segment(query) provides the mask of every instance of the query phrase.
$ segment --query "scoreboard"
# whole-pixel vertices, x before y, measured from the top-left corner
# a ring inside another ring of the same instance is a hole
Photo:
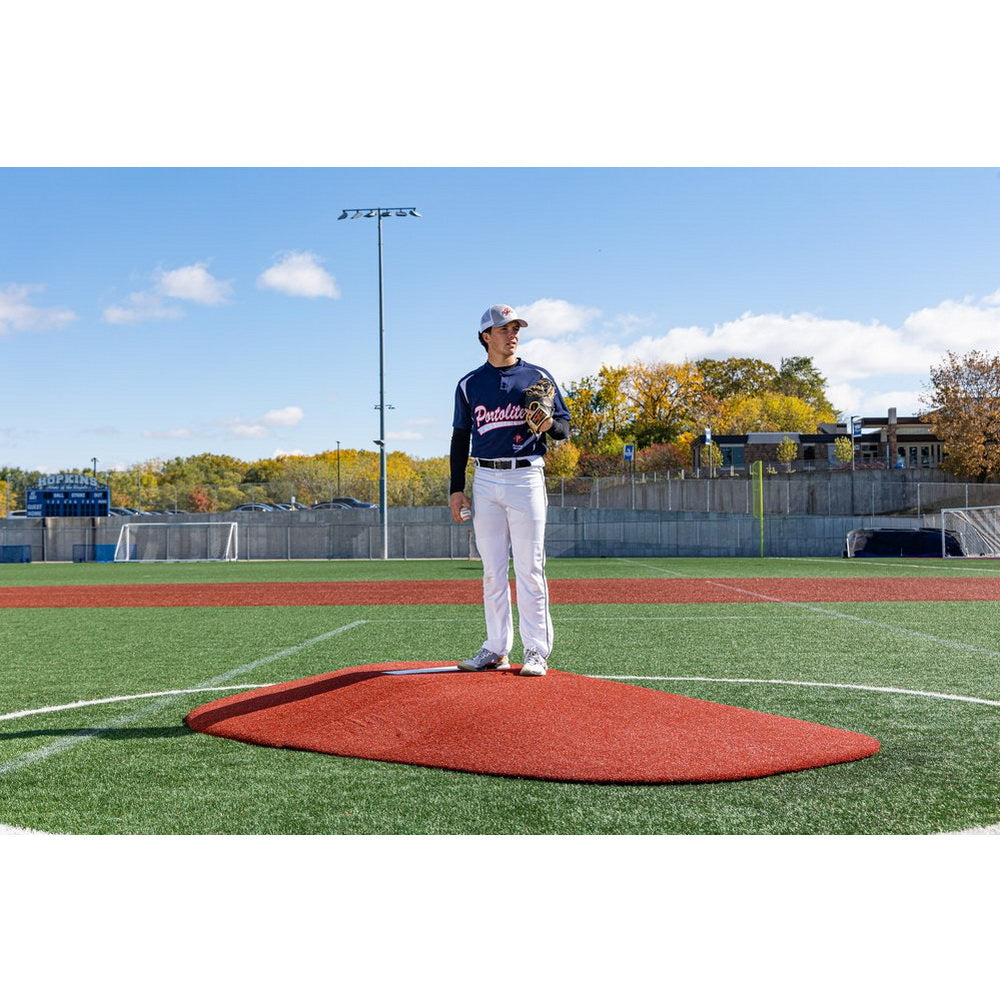
[[[27,491],[26,513],[28,517],[103,517],[109,515],[110,499],[110,488],[93,477],[75,474],[61,474],[41,477],[34,488]]]

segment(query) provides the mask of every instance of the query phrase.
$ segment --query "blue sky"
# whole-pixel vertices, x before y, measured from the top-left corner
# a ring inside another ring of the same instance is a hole
[[[944,351],[993,350],[1000,337],[1000,175],[992,169],[573,168],[11,168],[0,171],[0,363],[6,375],[0,410],[0,463],[52,471],[97,460],[99,468],[125,467],[142,460],[211,451],[248,459],[331,448],[371,448],[378,433],[377,231],[372,219],[337,221],[342,208],[415,205],[422,217],[388,218],[383,223],[388,445],[421,457],[447,454],[455,381],[485,358],[475,336],[479,316],[491,302],[508,301],[529,320],[520,351],[568,384],[608,363],[754,356],[778,365],[782,356],[809,354],[829,381],[829,396],[845,414],[911,413]]]

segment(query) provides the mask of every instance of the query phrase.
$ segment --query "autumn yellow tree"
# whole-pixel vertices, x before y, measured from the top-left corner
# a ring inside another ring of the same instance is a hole
[[[449,495],[450,461],[448,457],[437,457],[426,459],[412,459],[417,478],[412,484],[414,500],[414,505],[425,506],[447,505]]]
[[[818,412],[830,415],[823,419],[833,421],[835,412],[825,392],[828,380],[817,370],[811,357],[794,356],[781,359],[778,372],[769,390],[784,395],[795,396],[805,401]]]
[[[628,398],[635,415],[631,427],[631,435],[640,448],[656,443],[664,443],[674,440],[680,432],[691,429],[692,425],[703,422],[705,418],[702,374],[695,363],[676,364],[667,362],[652,364],[637,362],[628,367],[629,376],[627,386]]]
[[[549,445],[545,457],[545,472],[547,476],[571,478],[577,475],[580,456],[580,449],[571,440],[567,439]]]
[[[920,400],[927,407],[922,416],[943,443],[945,454],[941,467],[959,477],[984,480],[1000,477],[1000,355],[992,355],[976,350],[961,356],[949,351],[942,361],[930,370],[931,388]]]
[[[601,442],[609,435],[620,436],[634,420],[635,415],[630,403],[627,388],[630,373],[628,367],[614,367],[603,365],[596,376],[588,376],[578,382],[571,382],[564,396],[570,415],[572,437],[576,445],[584,451],[597,450]]]
[[[751,396],[773,391],[775,381],[778,377],[778,371],[774,366],[760,360],[751,358],[709,359],[698,360],[696,365],[701,376],[704,392],[721,401],[734,396]]]
[[[839,436],[835,438],[833,446],[835,461],[843,465],[850,464],[852,460],[854,452],[854,442],[849,436]]]
[[[791,464],[798,456],[798,443],[790,437],[786,436],[779,443],[777,447],[777,457],[779,461],[784,463],[787,471],[791,472]]]
[[[741,434],[764,431],[774,432],[791,431],[802,433],[815,433],[819,423],[829,418],[799,397],[772,393],[767,393],[757,396],[739,396],[723,403],[717,430],[725,434]]]

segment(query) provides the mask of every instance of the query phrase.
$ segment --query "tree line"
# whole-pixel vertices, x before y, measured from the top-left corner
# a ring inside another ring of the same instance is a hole
[[[122,471],[98,471],[97,478],[110,486],[112,506],[150,510],[225,511],[247,502],[278,503],[295,501],[309,505],[341,496],[352,496],[364,501],[377,502],[380,459],[379,452],[352,449],[329,450],[310,456],[296,456],[248,461],[222,454],[206,453],[167,460],[147,460]],[[387,453],[388,502],[392,505],[424,506],[447,503],[448,457],[421,459],[399,452]],[[7,467],[0,469],[0,515],[24,502],[26,490],[34,487],[41,473]],[[61,471],[93,476],[93,468],[83,467]]]
[[[810,357],[799,356],[782,359],[778,367],[753,358],[711,359],[680,363],[634,363],[621,366],[602,366],[597,374],[569,384],[564,393],[571,416],[571,438],[556,448],[550,465],[562,475],[599,475],[618,470],[624,445],[632,442],[636,449],[636,472],[690,468],[692,441],[710,427],[714,434],[744,434],[757,431],[815,433],[821,423],[834,423],[838,415],[826,395],[827,382]]]
[[[571,415],[571,438],[552,445],[546,457],[546,472],[553,477],[587,477],[620,473],[624,444],[635,445],[634,472],[669,471],[691,467],[691,443],[709,427],[715,435],[742,434],[758,431],[815,433],[820,425],[837,422],[837,414],[826,395],[827,381],[809,356],[785,357],[777,367],[757,359],[741,358],[602,366],[598,373],[562,387]],[[98,478],[110,484],[113,506],[202,511],[224,510],[249,501],[314,503],[342,495],[377,501],[379,452],[343,448],[311,455],[247,461],[212,453],[141,462],[124,471],[100,472]],[[950,353],[932,369],[921,415],[945,445],[943,468],[960,478],[985,480],[1000,477],[1000,356],[973,351],[963,356]],[[435,505],[447,503],[449,457],[421,459],[396,450],[387,455],[388,500],[391,505]],[[0,515],[25,502],[25,492],[39,479],[39,472],[0,466]],[[837,460],[850,462],[850,442],[846,439],[837,452]],[[61,471],[90,474],[89,467]]]

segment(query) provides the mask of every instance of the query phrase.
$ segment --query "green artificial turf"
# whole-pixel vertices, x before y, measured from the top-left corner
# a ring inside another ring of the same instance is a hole
[[[742,782],[652,786],[599,785],[510,779],[256,747],[192,732],[181,722],[188,711],[227,693],[201,691],[76,708],[0,721],[0,823],[66,833],[187,834],[870,834],[931,833],[1000,823],[1000,706],[928,697],[905,691],[949,694],[1000,702],[1000,624],[990,602],[891,602],[875,604],[559,605],[552,608],[557,640],[551,666],[663,690],[873,734],[883,749],[869,760]],[[364,663],[452,659],[473,652],[483,639],[482,610],[476,606],[373,607],[4,609],[0,615],[0,714],[108,697],[201,688],[214,679],[226,686],[275,683]],[[0,582],[98,582],[106,571],[116,579],[207,580],[234,570],[243,579],[400,579],[469,572],[462,563],[430,562],[126,566],[18,566]],[[839,571],[838,561],[651,560],[550,560],[552,578],[576,569],[627,577],[649,575],[762,576],[762,565],[788,577]],[[902,565],[844,559],[854,571],[897,573]],[[888,692],[824,686],[833,684],[900,689]],[[937,564],[940,571],[959,572],[970,563]]]
[[[307,560],[179,563],[58,563],[0,564],[0,587],[111,584],[316,581],[480,579],[481,562],[467,559],[441,559],[435,560]],[[1000,575],[1000,560],[782,558],[754,559],[716,558],[649,558],[637,559],[611,558],[551,558],[545,566],[550,579],[577,579],[683,577],[696,578],[837,578],[882,578],[938,576],[977,578]]]

